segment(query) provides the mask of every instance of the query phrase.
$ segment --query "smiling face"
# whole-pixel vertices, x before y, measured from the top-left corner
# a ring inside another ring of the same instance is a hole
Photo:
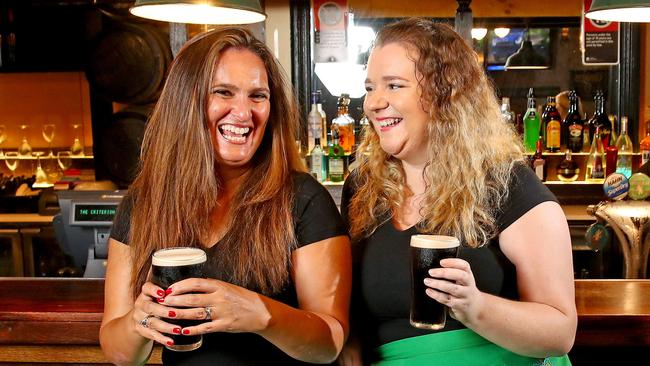
[[[266,69],[261,58],[248,50],[231,48],[222,53],[209,89],[207,113],[212,142],[214,147],[217,163],[221,171],[231,168],[242,168],[248,165],[262,141],[270,112],[270,92]]]
[[[373,49],[368,62],[366,85],[367,93],[364,102],[364,112],[371,122],[380,139],[380,145],[385,152],[405,162],[412,164],[422,164],[427,162],[427,125],[430,120],[428,113],[422,108],[420,88],[418,86],[418,75],[413,57],[409,57],[407,49],[396,43],[390,43]]]

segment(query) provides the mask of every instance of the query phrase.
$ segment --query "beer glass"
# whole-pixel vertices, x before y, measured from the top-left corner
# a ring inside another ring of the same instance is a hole
[[[187,278],[200,278],[204,277],[204,268],[206,260],[206,254],[201,248],[179,247],[157,250],[153,255],[152,260],[152,283],[166,290],[170,285]],[[179,335],[173,334],[169,336],[173,339],[174,344],[171,346],[166,345],[166,348],[175,351],[191,351],[200,347],[202,343],[202,335]],[[205,321],[199,320],[177,319],[165,319],[166,322],[177,325],[182,328],[200,324]]]
[[[437,235],[412,235],[410,243],[411,265],[411,297],[410,324],[417,328],[423,329],[436,330],[444,328],[446,320],[446,306],[429,297],[426,293],[427,286],[423,283],[425,278],[430,277],[428,273],[429,269],[434,268],[440,268],[440,260],[447,258],[457,257],[459,246],[459,240],[454,237]]]

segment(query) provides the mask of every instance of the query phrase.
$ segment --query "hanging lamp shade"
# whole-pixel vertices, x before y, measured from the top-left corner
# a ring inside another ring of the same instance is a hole
[[[135,5],[129,9],[132,14],[140,17],[162,21],[177,23],[206,24],[247,24],[260,22],[265,20],[266,16],[263,11],[258,0],[136,0]]]
[[[508,57],[505,66],[505,70],[522,69],[548,69],[549,67],[544,57],[540,55],[535,51],[531,42],[527,30],[526,32],[520,48],[516,52]]]
[[[604,21],[633,22],[650,22],[650,0],[643,1],[639,0],[593,0],[592,5],[585,15],[587,18]]]

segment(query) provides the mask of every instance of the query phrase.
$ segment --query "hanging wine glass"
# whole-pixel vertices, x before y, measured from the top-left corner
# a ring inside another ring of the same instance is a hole
[[[71,153],[74,155],[83,155],[84,153],[84,148],[82,142],[81,144],[79,133],[80,135],[80,130],[81,124],[72,124],[73,127],[74,141],[71,147]]]
[[[21,124],[20,128],[22,132],[22,140],[18,150],[18,153],[22,156],[30,156],[32,151],[31,145],[28,143],[27,138],[27,130],[29,129],[29,125],[27,124]]]
[[[64,172],[70,168],[72,164],[72,160],[71,155],[73,154],[69,151],[59,151],[57,154],[57,159],[59,166]]]
[[[48,182],[48,178],[47,173],[42,169],[40,157],[44,153],[41,151],[31,153],[37,158],[37,166],[35,174],[36,179],[32,187],[35,188],[45,188],[53,186]]]
[[[0,124],[0,157],[3,157],[4,155],[2,148],[2,144],[3,144],[7,137],[7,130],[5,125]]]
[[[18,167],[20,158],[19,153],[15,151],[11,151],[13,152],[8,152],[4,154],[4,160],[6,165],[13,175],[13,174]]]
[[[54,137],[55,129],[55,125],[53,124],[44,124],[42,128],[42,135],[44,139],[48,144],[49,151],[48,156],[53,156],[52,145],[52,144]]]

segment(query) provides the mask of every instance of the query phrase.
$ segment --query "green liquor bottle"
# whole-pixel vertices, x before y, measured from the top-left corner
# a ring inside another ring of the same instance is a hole
[[[540,117],[536,109],[536,103],[533,88],[530,88],[528,94],[528,99],[527,110],[523,118],[524,130],[524,143],[525,151],[530,153],[535,152],[538,138],[540,134]]]
[[[346,166],[345,162],[346,158],[344,150],[339,143],[339,134],[337,130],[332,130],[332,144],[329,148],[328,157],[328,180],[332,182],[340,182],[345,179],[346,171]]]

